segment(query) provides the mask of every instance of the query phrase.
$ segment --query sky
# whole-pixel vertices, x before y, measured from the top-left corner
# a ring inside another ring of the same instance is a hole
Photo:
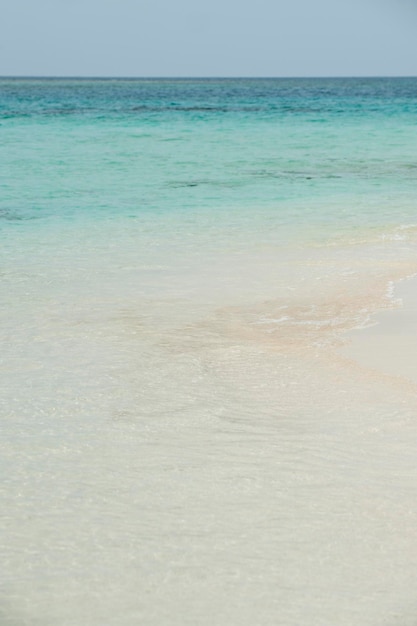
[[[0,76],[305,76],[417,76],[417,0],[205,0],[50,0],[3,0],[0,27]]]

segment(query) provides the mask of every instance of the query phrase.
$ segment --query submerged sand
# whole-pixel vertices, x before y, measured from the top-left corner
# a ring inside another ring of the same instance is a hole
[[[3,348],[7,363],[3,370],[4,444],[2,460],[7,486],[3,496],[2,555],[8,574],[0,616],[1,625],[40,624],[44,626],[254,626],[381,626],[413,626],[416,614],[417,524],[415,443],[417,439],[415,385],[407,379],[369,366],[347,353],[350,337],[366,338],[384,325],[352,331],[387,315],[394,320],[409,308],[388,310],[394,304],[386,285],[415,271],[414,257],[389,243],[372,247],[317,247],[284,256],[268,249],[214,257],[166,272],[153,268],[150,278],[132,262],[119,265],[85,246],[90,273],[72,264],[62,285],[62,266],[13,285],[11,293],[19,304],[3,323],[13,339]],[[151,286],[145,296],[140,292],[147,280]]]

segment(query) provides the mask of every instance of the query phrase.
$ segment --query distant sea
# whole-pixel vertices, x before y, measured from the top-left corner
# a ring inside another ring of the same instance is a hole
[[[338,354],[349,330],[372,324],[376,310],[395,307],[394,282],[417,273],[417,78],[251,79],[83,79],[1,78],[0,83],[0,281],[1,453],[0,461],[2,593],[0,619],[3,626],[377,626],[412,626],[417,615],[416,397],[413,386],[366,369]]]

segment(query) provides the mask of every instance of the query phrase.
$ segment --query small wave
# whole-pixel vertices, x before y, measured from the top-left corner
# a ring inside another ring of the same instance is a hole
[[[277,324],[290,320],[291,318],[287,316],[283,316],[279,318],[269,318],[263,317],[252,323],[257,324]]]

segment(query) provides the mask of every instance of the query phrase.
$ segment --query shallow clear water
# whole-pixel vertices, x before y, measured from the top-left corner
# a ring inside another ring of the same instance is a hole
[[[359,367],[336,352],[348,329],[369,324],[376,309],[393,306],[391,282],[416,272],[417,79],[1,80],[0,87],[1,368],[2,459],[2,623],[10,625],[262,624],[412,625],[417,610],[413,585],[417,571],[417,507],[415,499],[416,392],[412,383]]]

